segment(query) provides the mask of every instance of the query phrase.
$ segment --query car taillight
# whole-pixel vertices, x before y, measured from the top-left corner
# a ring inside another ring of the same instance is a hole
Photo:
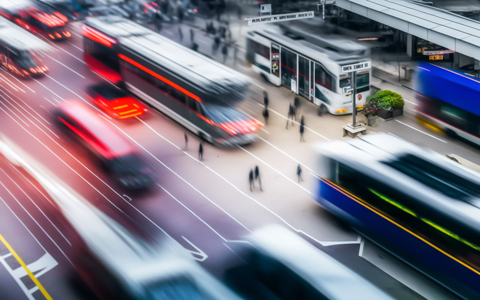
[[[55,37],[51,34],[49,34],[49,36],[51,39],[55,39]]]
[[[35,74],[38,72],[33,68],[28,69],[34,74]]]
[[[198,8],[197,10],[195,7],[194,12],[198,12]]]
[[[29,75],[28,71],[24,70],[22,70],[25,75]]]
[[[66,32],[63,32],[66,37],[71,37],[71,33],[68,31],[64,31]]]
[[[55,35],[59,38],[61,38],[61,35],[57,32],[55,32]]]

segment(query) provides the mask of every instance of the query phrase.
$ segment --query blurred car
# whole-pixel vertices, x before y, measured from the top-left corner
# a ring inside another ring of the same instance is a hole
[[[37,8],[31,8],[22,10],[18,13],[19,17],[14,19],[16,23],[27,30],[34,32],[37,32],[53,40],[61,40],[70,38],[71,34],[67,28],[65,27],[68,20],[66,17],[59,13],[51,13],[43,11]]]
[[[146,106],[123,90],[109,83],[106,82],[89,86],[86,91],[86,93],[91,100],[100,108],[111,116],[118,119],[124,119],[142,115],[147,111]]]
[[[58,109],[54,114],[56,119],[56,123],[65,133],[70,134],[91,153],[97,157],[102,167],[105,171],[113,176],[115,181],[120,185],[131,190],[142,190],[147,189],[153,185],[155,180],[154,172],[145,159],[141,156],[136,147],[123,136],[120,132],[100,118],[96,113],[81,102],[74,101],[61,103]]]
[[[384,300],[392,298],[358,275],[337,261],[313,246],[293,232],[279,225],[271,225],[255,231],[246,238],[249,243],[242,251],[238,252],[246,262],[228,269],[225,275],[226,282],[243,297],[253,300],[278,300],[282,299],[309,300],[315,299],[348,300],[355,299]]]
[[[78,20],[78,15],[75,11],[73,3],[69,0],[36,0],[37,4],[43,11],[48,12],[58,17],[63,21],[66,22],[70,20]]]
[[[117,6],[97,6],[95,7],[89,8],[87,13],[88,17],[107,16],[112,15],[119,16],[125,18],[130,18],[130,14],[128,12],[121,8]]]
[[[172,21],[171,18],[162,12],[162,7],[160,6],[154,1],[137,0],[133,0],[128,3],[123,4],[118,7],[120,7],[129,14],[129,19],[130,19],[140,24],[152,24],[157,17],[163,22],[168,23]]]

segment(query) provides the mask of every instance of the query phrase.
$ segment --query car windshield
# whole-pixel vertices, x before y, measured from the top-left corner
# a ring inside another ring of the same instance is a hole
[[[92,91],[93,90],[97,93],[102,96],[107,100],[114,100],[119,98],[123,98],[129,95],[124,91],[118,88],[114,87],[109,84],[108,85],[104,84],[100,85],[97,85],[92,87]]]
[[[205,109],[210,119],[211,119],[216,123],[220,124],[225,123],[230,123],[243,120],[249,119],[249,117],[243,113],[238,110],[234,107],[219,105],[205,104]]]
[[[140,170],[148,168],[148,166],[142,158],[136,154],[131,154],[126,156],[114,159],[111,162],[111,167],[114,172],[118,174],[127,175],[132,175],[138,173]]]
[[[56,33],[60,33],[65,30],[65,26],[58,26],[50,27],[46,25],[43,25],[44,28],[47,33],[52,34]]]
[[[25,51],[21,51],[18,56],[16,60],[17,63],[22,67],[27,69],[31,67],[35,67],[39,66],[38,60],[39,60],[35,53],[33,52]]]
[[[165,300],[169,299],[182,300],[214,300],[214,298],[206,295],[199,288],[193,281],[187,278],[183,277],[174,278],[167,281],[161,282],[148,286],[146,290],[147,294],[149,300]]]

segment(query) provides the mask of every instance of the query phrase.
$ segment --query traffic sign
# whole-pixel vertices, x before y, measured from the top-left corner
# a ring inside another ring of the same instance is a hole
[[[360,94],[359,93],[357,97],[359,101],[362,100],[362,95]]]
[[[260,7],[260,12],[261,14],[266,13],[267,13],[271,14],[272,10],[271,12],[271,4],[262,4]]]
[[[349,65],[341,66],[341,69],[342,73],[347,73],[356,71],[360,71],[367,70],[371,68],[371,61],[366,61],[368,62],[365,62],[354,64]]]
[[[280,22],[285,21],[289,21],[301,19],[313,18],[314,16],[314,12],[312,11],[307,11],[309,12],[305,12],[293,13],[276,15],[262,16],[257,17],[247,18],[248,24],[249,26],[253,24],[266,23]]]
[[[350,94],[354,91],[353,90],[351,86],[346,86],[348,87],[343,87],[342,89],[342,93],[345,94]]]

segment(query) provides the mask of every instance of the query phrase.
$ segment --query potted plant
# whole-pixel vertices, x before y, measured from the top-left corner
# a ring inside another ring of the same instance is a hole
[[[395,92],[388,90],[383,90],[378,92],[373,96],[378,103],[378,116],[384,119],[390,119],[398,116],[403,115],[403,108],[405,103],[401,95]]]
[[[364,113],[367,118],[367,122],[368,126],[373,126],[376,124],[376,120],[378,111],[378,102],[375,97],[376,96],[369,96],[363,108]]]

